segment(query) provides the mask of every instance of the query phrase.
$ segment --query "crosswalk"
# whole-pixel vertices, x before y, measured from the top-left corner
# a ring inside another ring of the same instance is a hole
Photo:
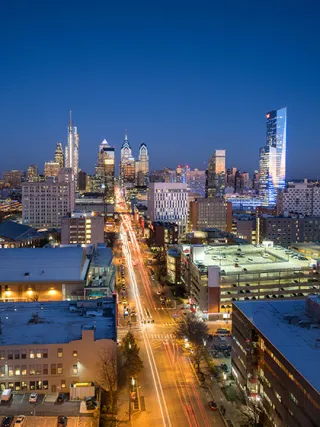
[[[175,338],[174,335],[175,334],[164,334],[150,333],[149,332],[148,337],[154,340],[170,340]]]

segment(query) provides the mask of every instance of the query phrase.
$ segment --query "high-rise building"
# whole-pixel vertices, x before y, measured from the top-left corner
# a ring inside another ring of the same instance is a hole
[[[227,203],[223,197],[214,197],[209,199],[201,198],[190,203],[195,206],[195,210],[196,210],[193,221],[192,228],[193,231],[198,230],[204,230],[212,228],[216,228],[222,231],[229,231],[230,225],[232,222],[232,209],[230,209],[230,203]],[[190,209],[192,210],[193,206]]]
[[[286,188],[278,193],[277,204],[278,214],[291,213],[308,216],[320,216],[320,188],[319,184],[306,181],[298,183],[289,182]]]
[[[104,243],[104,217],[101,215],[94,215],[91,213],[83,213],[75,212],[63,218],[62,217],[61,234],[61,244],[95,244]]]
[[[54,161],[48,161],[50,162],[45,162],[44,169],[44,174],[45,178],[52,177],[57,177],[59,173],[60,167],[59,163],[58,163]]]
[[[274,206],[276,203],[277,191],[285,189],[286,171],[286,140],[287,118],[287,108],[283,108],[269,112],[266,116],[267,124],[266,145],[260,149],[260,185],[259,192],[264,206]]]
[[[190,192],[198,194],[202,197],[205,197],[205,193],[206,175],[204,170],[192,169],[188,168],[186,171],[186,181],[188,189]]]
[[[56,145],[56,148],[54,158],[54,162],[58,163],[61,169],[62,168],[64,167],[64,154],[62,145],[63,144],[58,142]]]
[[[114,187],[115,165],[115,151],[113,146],[112,148],[104,138],[99,147],[98,160],[98,164],[95,173],[97,178],[101,183],[102,192],[104,193],[105,202],[110,204],[114,204]]]
[[[39,179],[38,166],[36,165],[31,165],[28,167],[27,174],[27,181],[30,182],[37,182]]]
[[[120,157],[120,186],[125,188],[126,184],[134,185],[136,180],[135,161],[134,156],[133,158],[131,147],[128,140],[127,134],[125,134],[124,140],[121,148]]]
[[[76,126],[73,126],[72,117],[72,113],[70,110],[70,119],[68,129],[68,145],[66,148],[65,166],[68,168],[72,168],[75,179],[77,180],[77,177],[79,169],[79,135]]]
[[[9,184],[11,188],[21,187],[22,177],[23,174],[22,171],[18,170],[10,170],[12,171],[4,172],[3,173],[3,178],[4,184]]]
[[[149,162],[149,158],[148,151],[147,147],[145,143],[141,143],[139,150],[138,160],[136,163],[136,182],[138,186],[144,186],[148,184]]]
[[[166,222],[177,223],[179,230],[179,234],[183,234],[186,232],[188,223],[188,198],[187,185],[182,183],[150,183],[148,191],[148,213],[152,222]]]
[[[44,182],[28,182],[22,184],[22,215],[23,223],[36,228],[43,227],[60,227],[62,217],[73,211],[75,203],[75,190],[73,170],[70,168],[61,168],[57,178],[51,177]]]
[[[206,197],[208,198],[218,196],[223,196],[225,187],[226,163],[226,150],[215,150],[209,161],[208,166],[206,173]]]
[[[86,172],[80,170],[78,173],[78,190],[84,192],[86,191],[88,184],[88,176]]]

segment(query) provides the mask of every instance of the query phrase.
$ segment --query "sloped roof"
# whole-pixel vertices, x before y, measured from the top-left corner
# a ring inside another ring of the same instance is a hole
[[[13,221],[8,220],[1,223],[0,224],[0,237],[10,239],[15,241],[19,241],[27,239],[33,236],[37,235],[37,230],[31,227],[17,223]]]

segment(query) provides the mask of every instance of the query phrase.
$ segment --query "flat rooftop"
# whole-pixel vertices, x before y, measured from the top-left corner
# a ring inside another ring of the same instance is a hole
[[[105,268],[109,267],[112,263],[113,256],[112,251],[110,247],[107,247],[103,244],[98,244],[96,248],[94,250],[91,265],[93,267],[105,267]]]
[[[0,346],[17,345],[67,343],[72,341],[81,339],[82,335],[82,330],[95,328],[95,339],[116,339],[116,330],[115,303],[113,298],[100,299],[84,301],[66,301],[37,303],[0,303],[0,316],[2,324],[2,331],[0,335]],[[103,301],[103,307],[96,308],[98,301]],[[94,313],[99,315],[92,315]]]
[[[320,351],[320,329],[308,329],[297,324],[289,323],[289,317],[296,317],[300,320],[313,324],[317,323],[306,313],[306,300],[300,300],[297,301],[289,300],[276,301],[272,300],[270,301],[248,301],[234,302],[235,305],[271,343],[306,380],[320,393],[320,373],[319,369]]]
[[[310,260],[308,260],[300,254],[300,256],[295,252],[289,249],[278,246],[271,248],[259,247],[249,244],[244,244],[240,245],[217,246],[203,245],[193,245],[192,250],[194,263],[204,267],[213,266],[219,266],[227,274],[234,274],[243,272],[245,268],[248,271],[263,272],[290,269],[298,269],[309,268]],[[237,268],[234,264],[238,264]]]
[[[85,250],[77,246],[66,246],[53,248],[49,247],[37,248],[20,248],[0,249],[0,277],[2,282],[25,282],[29,280],[31,284],[33,282],[60,281],[78,281],[85,280],[86,275],[89,263],[86,263]]]

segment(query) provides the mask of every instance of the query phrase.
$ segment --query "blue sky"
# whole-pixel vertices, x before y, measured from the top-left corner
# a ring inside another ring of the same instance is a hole
[[[320,6],[314,1],[204,1],[163,1],[159,2],[129,1],[59,1],[51,2],[17,0],[3,3],[0,19],[1,54],[0,81],[0,99],[1,113],[0,140],[1,146],[0,171],[15,168],[25,168],[35,162],[42,168],[44,161],[52,159],[57,140],[66,143],[68,118],[70,108],[80,134],[80,167],[92,173],[97,156],[98,145],[105,138],[116,147],[117,158],[126,128],[135,153],[143,140],[148,145],[152,169],[184,163],[201,168],[215,149],[226,148],[227,164],[250,172],[258,167],[259,147],[265,143],[265,112],[275,108],[288,106],[287,177],[316,177],[320,175],[319,167],[320,65],[320,32],[318,21]]]

